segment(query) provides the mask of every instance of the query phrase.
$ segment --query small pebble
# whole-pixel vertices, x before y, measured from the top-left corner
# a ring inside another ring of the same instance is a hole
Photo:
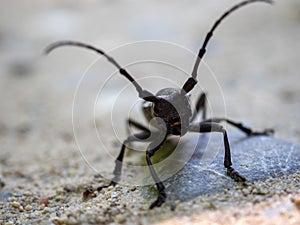
[[[4,224],[6,225],[13,225],[13,222],[8,222],[6,223]]]
[[[115,207],[111,208],[111,215],[115,215],[120,211],[116,208]]]
[[[33,208],[29,205],[26,205],[25,208],[26,211],[31,211],[32,209]]]
[[[298,209],[300,209],[300,194],[296,195],[296,196],[292,198],[292,202],[295,204]]]
[[[20,203],[15,201],[13,203],[12,201],[12,206],[16,208],[20,208]]]
[[[60,218],[57,217],[53,219],[52,218],[52,223],[54,223],[56,225],[60,225],[69,224],[69,221],[67,216],[64,216]]]
[[[125,217],[123,215],[119,214],[117,215],[116,216],[116,220],[120,223],[124,223],[125,221]]]
[[[41,196],[43,197],[39,197],[41,198],[39,199],[38,204],[42,205],[47,206],[49,202],[49,197],[45,196]]]
[[[17,200],[16,197],[9,197],[8,200],[9,202],[13,202]]]
[[[53,211],[53,209],[52,211],[49,207],[45,207],[42,212],[44,214],[46,214]]]
[[[108,189],[109,191],[113,189],[115,187],[112,185],[108,187]]]
[[[116,192],[112,192],[111,194],[111,198],[118,198],[118,193]]]
[[[176,206],[180,204],[181,201],[179,200],[177,200],[174,202]]]
[[[25,191],[23,194],[26,196],[29,196],[33,194],[29,191]]]

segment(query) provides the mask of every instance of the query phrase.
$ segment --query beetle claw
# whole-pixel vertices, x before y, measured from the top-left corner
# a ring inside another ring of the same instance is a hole
[[[234,181],[239,182],[246,182],[246,178],[238,173],[234,168],[230,167],[228,168],[227,169],[227,175],[229,175]]]
[[[254,136],[261,136],[259,135],[269,136],[273,135],[275,133],[274,129],[265,129],[264,131],[260,132],[253,132],[249,135]]]
[[[163,191],[159,193],[157,200],[152,203],[149,208],[149,209],[153,209],[155,207],[159,207],[165,202],[166,198],[166,193]]]

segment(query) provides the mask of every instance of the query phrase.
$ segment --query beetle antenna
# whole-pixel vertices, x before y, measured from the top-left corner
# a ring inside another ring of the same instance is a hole
[[[225,18],[233,12],[238,9],[242,7],[251,3],[258,2],[263,2],[271,4],[274,2],[271,0],[246,0],[235,5],[223,14],[214,24],[211,29],[207,34],[201,48],[200,49],[193,68],[192,73],[192,77],[188,79],[188,81],[184,84],[183,89],[186,93],[190,91],[194,87],[197,82],[196,78],[199,65],[206,51],[206,47],[210,39],[213,35],[213,33],[218,26],[223,20]]]
[[[127,78],[135,87],[140,97],[147,101],[154,102],[158,101],[157,100],[157,99],[153,94],[146,90],[143,90],[142,88],[130,74],[123,68],[110,56],[100,49],[94,47],[88,44],[82,43],[83,42],[69,41],[60,41],[52,44],[48,46],[45,50],[45,54],[48,54],[54,50],[54,49],[65,46],[73,46],[85,48],[93,51],[104,56],[107,60],[117,67],[120,73],[121,74]]]

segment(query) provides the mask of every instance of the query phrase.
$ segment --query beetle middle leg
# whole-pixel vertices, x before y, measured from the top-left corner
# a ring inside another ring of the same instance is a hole
[[[151,131],[145,126],[139,122],[136,121],[130,118],[127,119],[127,124],[125,125],[128,125],[126,130],[127,130],[127,132],[128,136],[129,136],[131,132],[130,128],[132,127],[136,128],[136,129],[141,131],[148,132],[150,133]],[[131,143],[128,143],[127,147],[130,149],[131,147]]]
[[[201,93],[201,94],[198,98],[197,100],[196,107],[195,111],[194,111],[192,116],[190,120],[191,121],[193,121],[198,113],[202,110],[202,119],[205,120],[206,118],[206,113],[207,109],[206,102],[207,100],[206,95],[205,93]]]
[[[204,133],[211,132],[220,132],[223,134],[224,142],[225,153],[224,160],[224,165],[227,170],[227,174],[234,180],[238,182],[245,182],[246,180],[243,176],[238,173],[232,166],[231,156],[231,152],[227,134],[226,130],[220,124],[213,122],[201,122],[199,123],[194,123],[190,125],[189,130],[189,131],[194,132]]]
[[[254,131],[250,128],[243,125],[242,123],[233,121],[229,119],[225,118],[213,118],[202,121],[203,122],[213,122],[215,123],[226,122],[233,126],[237,128],[249,136],[267,135],[271,135],[275,132],[274,131],[273,129],[266,129],[262,131]]]
[[[142,131],[149,132],[150,132],[150,130],[142,124],[130,118],[127,120],[128,126],[129,124],[128,128],[131,127],[131,126],[136,128]]]

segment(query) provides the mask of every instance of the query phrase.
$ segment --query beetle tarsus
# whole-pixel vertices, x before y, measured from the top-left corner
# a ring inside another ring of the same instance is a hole
[[[150,205],[149,209],[153,209],[155,207],[159,207],[165,202],[166,198],[167,194],[166,196],[165,190],[161,190],[160,192],[159,190],[159,194],[156,201],[155,201]]]
[[[246,182],[246,178],[238,173],[234,168],[230,167],[228,167],[227,170],[227,175],[231,177],[234,181],[239,182]]]
[[[265,129],[264,131],[260,132],[253,132],[250,134],[248,135],[251,136],[270,136],[274,134],[275,133],[274,129]]]

